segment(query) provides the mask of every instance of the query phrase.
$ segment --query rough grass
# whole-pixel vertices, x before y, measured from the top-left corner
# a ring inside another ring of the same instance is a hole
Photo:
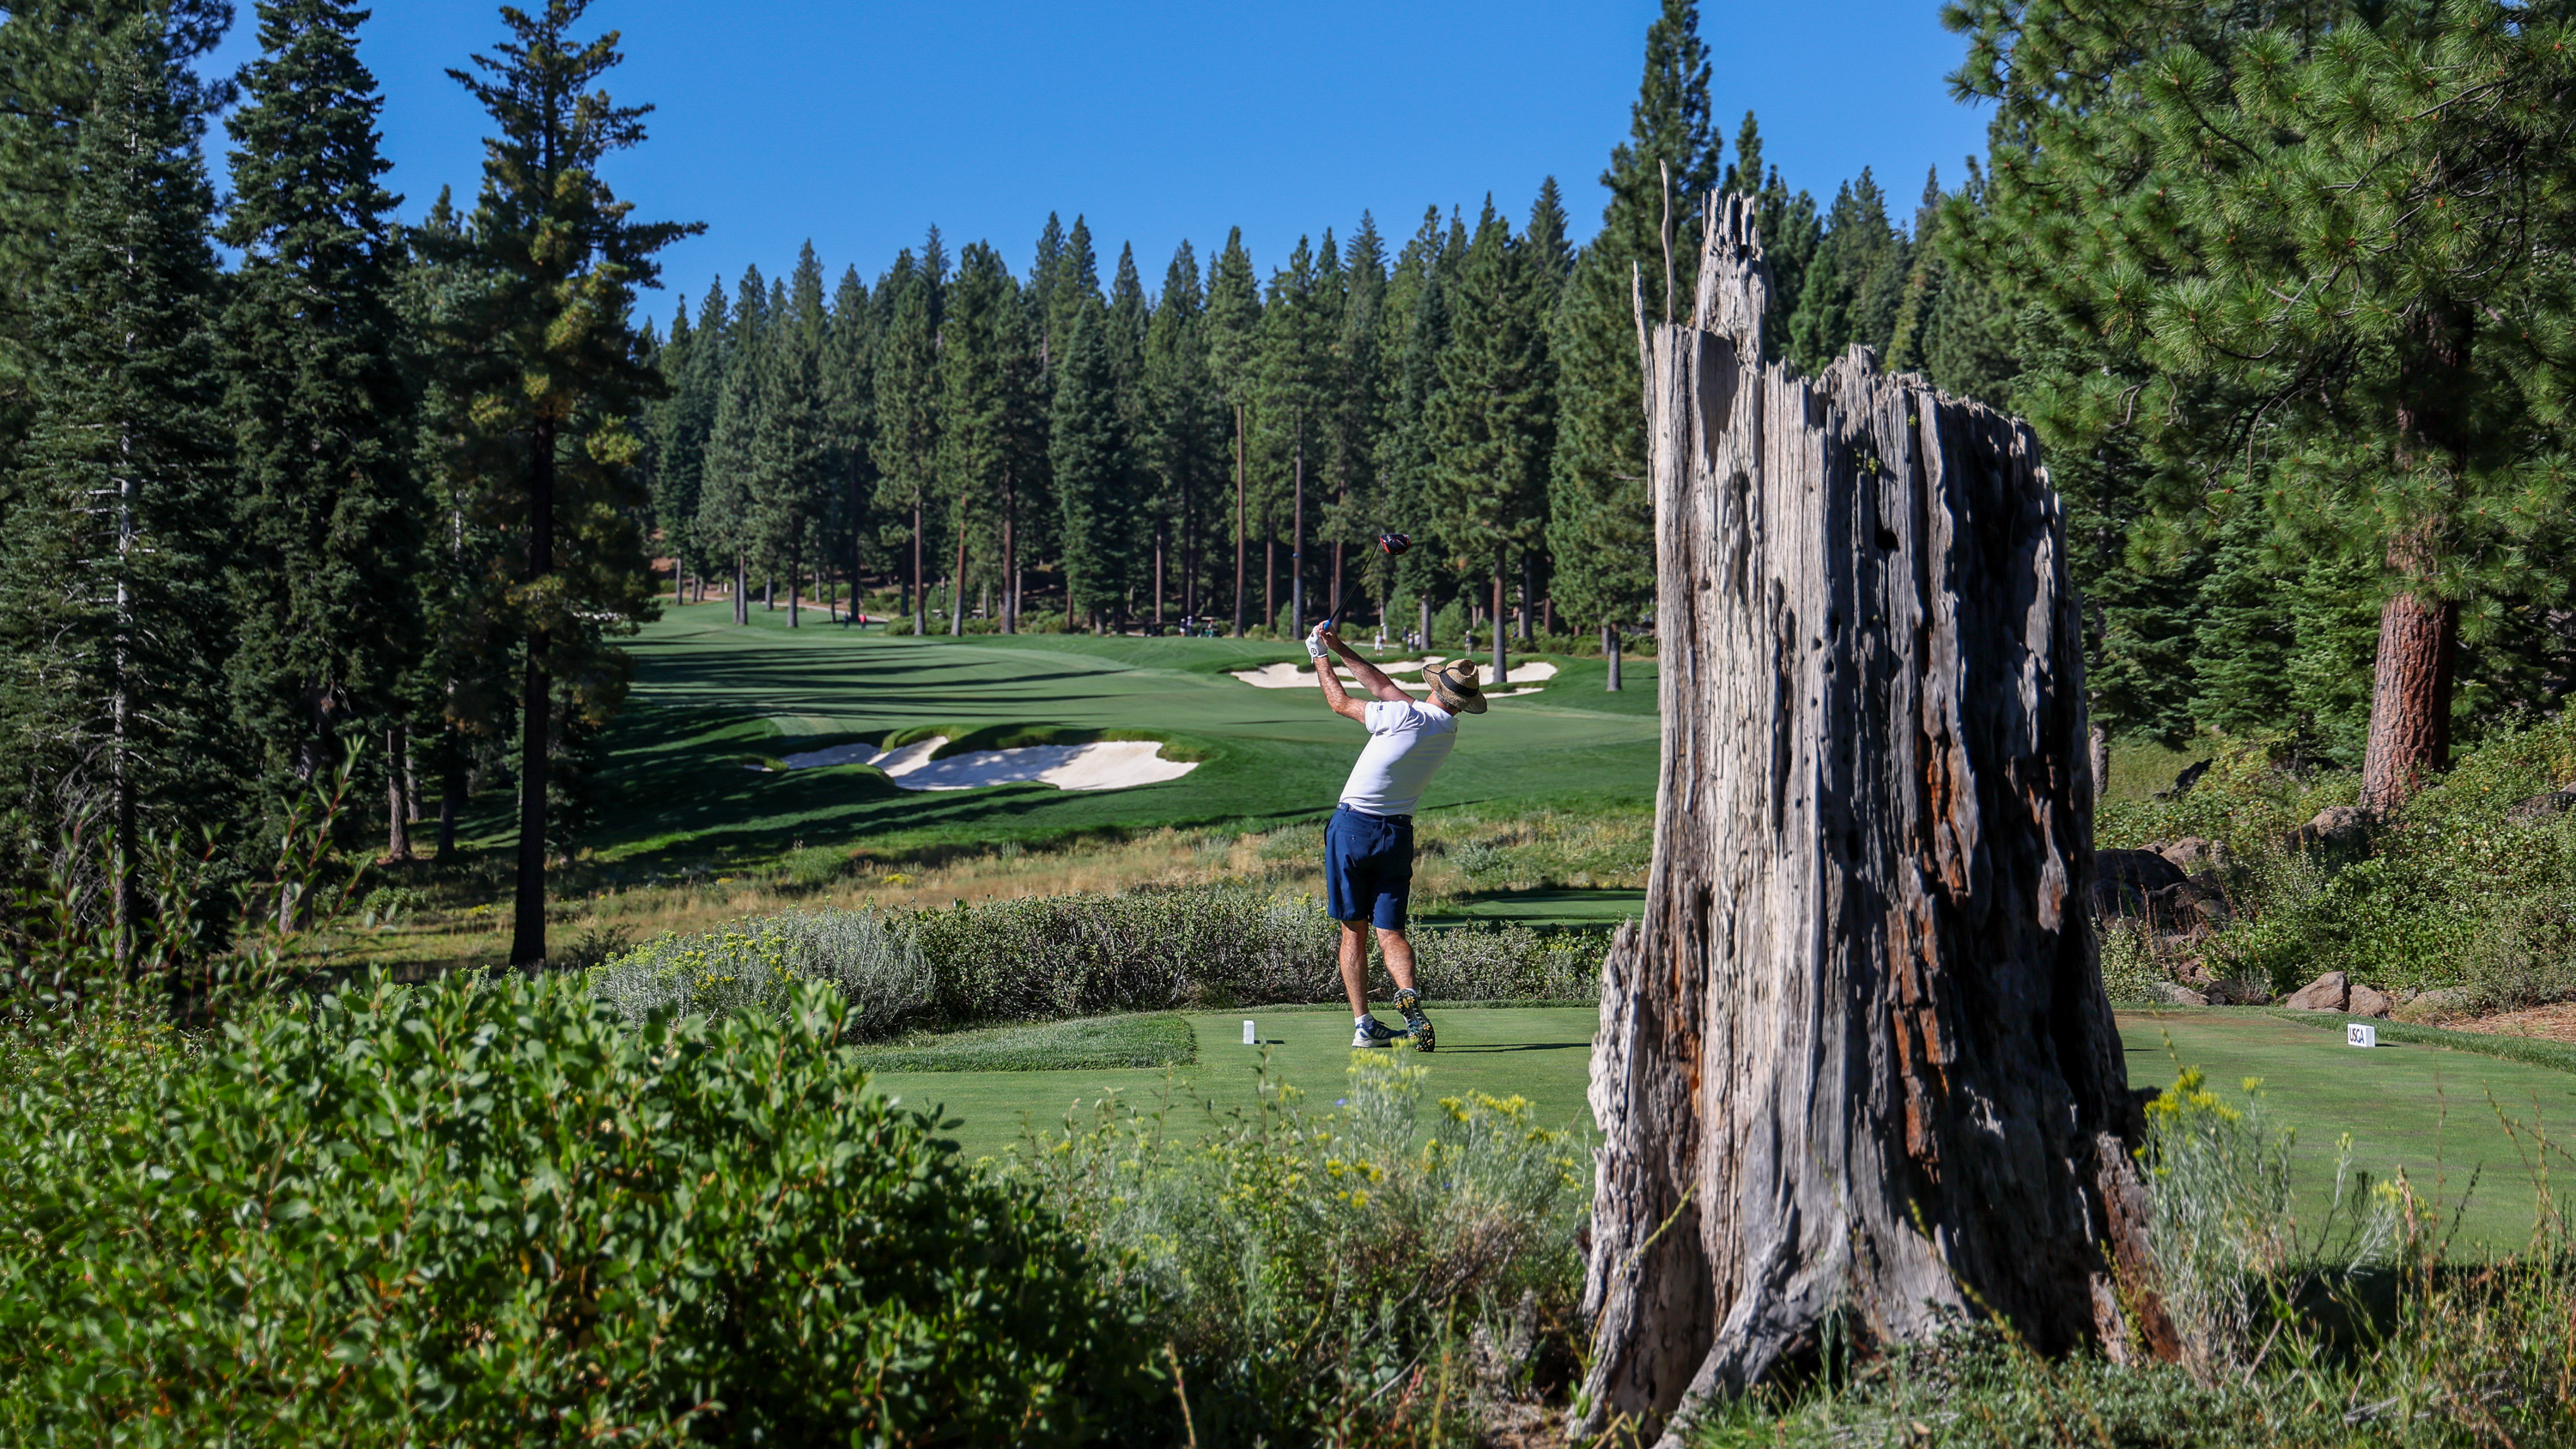
[[[1186,1020],[1173,1012],[1119,1015],[925,1035],[864,1050],[860,1055],[863,1065],[876,1072],[1004,1072],[1175,1067],[1192,1065],[1198,1060],[1195,1036]]]
[[[549,931],[558,954],[586,966],[666,932],[687,936],[787,910],[920,910],[1036,895],[1105,894],[1237,882],[1295,894],[1322,894],[1320,824],[1230,821],[1034,846],[1010,840],[973,845],[811,847],[765,864],[719,868],[699,861],[664,871],[587,860],[555,873]],[[1417,917],[1509,918],[1515,894],[1543,894],[1551,910],[1599,917],[1582,905],[1590,892],[1633,892],[1643,887],[1652,850],[1651,798],[1636,802],[1499,810],[1489,805],[1430,812],[1420,817],[1414,903]],[[384,966],[406,976],[505,961],[509,944],[509,861],[498,851],[451,863],[414,862],[381,867],[380,917],[357,931],[346,954],[353,964]],[[1625,896],[1609,898],[1613,917],[1634,913]]]

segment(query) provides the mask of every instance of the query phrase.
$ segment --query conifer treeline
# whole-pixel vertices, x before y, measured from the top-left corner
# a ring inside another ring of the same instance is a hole
[[[483,183],[470,213],[441,200],[418,229],[397,224],[375,124],[381,98],[355,47],[365,13],[347,0],[261,0],[259,56],[234,84],[202,85],[190,70],[234,18],[223,0],[25,0],[0,25],[0,301],[13,325],[0,328],[0,556],[24,586],[0,594],[0,837],[15,886],[50,869],[79,886],[129,970],[155,941],[222,933],[215,907],[181,876],[235,877],[311,793],[346,772],[384,791],[393,853],[434,782],[445,849],[472,772],[517,788],[521,823],[514,961],[544,960],[544,865],[583,820],[585,747],[619,702],[626,663],[612,642],[650,610],[638,413],[658,385],[632,318],[655,251],[691,228],[635,222],[597,174],[603,156],[641,141],[643,109],[613,106],[599,88],[617,38],[574,36],[587,0],[503,11],[503,41],[456,76],[491,116]],[[238,97],[225,122],[234,195],[220,218],[198,145],[209,120]],[[0,944],[44,926],[0,915]],[[241,259],[224,273],[211,245],[219,236]]]
[[[1195,621],[1228,632],[1295,629],[1338,608],[1458,648],[1474,622],[1502,618],[1508,635],[1632,627],[1649,611],[1652,573],[1630,267],[1661,282],[1666,172],[1671,173],[1680,267],[1688,267],[1697,197],[1720,185],[1758,197],[1779,286],[1776,334],[1810,368],[1861,342],[1899,366],[1975,356],[1979,343],[1954,334],[1985,321],[1942,305],[1942,272],[1919,237],[1942,197],[1932,180],[1905,228],[1868,171],[1822,207],[1763,163],[1757,122],[1745,115],[1730,164],[1711,122],[1707,59],[1691,4],[1673,0],[1652,28],[1630,139],[1612,154],[1602,232],[1578,249],[1553,177],[1516,226],[1488,201],[1474,217],[1430,207],[1409,235],[1392,239],[1365,213],[1345,236],[1328,227],[1265,269],[1233,231],[1209,258],[1184,241],[1151,284],[1129,247],[1106,269],[1086,220],[1049,216],[1023,272],[986,241],[951,252],[936,227],[871,280],[849,265],[832,285],[810,243],[781,281],[752,268],[678,309],[656,353],[668,394],[650,413],[655,514],[679,599],[729,591],[740,619],[754,596],[799,624],[816,589],[892,586],[913,629],[1131,629]],[[1401,559],[1373,547],[1387,530],[1415,540]]]

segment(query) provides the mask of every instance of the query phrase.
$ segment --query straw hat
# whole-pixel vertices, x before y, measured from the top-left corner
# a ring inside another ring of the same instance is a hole
[[[1488,702],[1481,692],[1477,674],[1477,665],[1467,659],[1424,665],[1423,674],[1437,703],[1451,714],[1465,713],[1482,714],[1488,710]]]

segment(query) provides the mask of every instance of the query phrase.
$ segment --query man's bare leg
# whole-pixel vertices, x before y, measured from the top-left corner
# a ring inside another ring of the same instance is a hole
[[[1339,949],[1339,966],[1355,1019],[1368,1015],[1368,930],[1365,922],[1340,922]],[[1404,981],[1410,981],[1411,960],[1407,950]]]
[[[1415,985],[1414,969],[1415,961],[1414,954],[1402,929],[1390,930],[1380,928],[1375,934],[1395,985],[1402,989],[1413,989]],[[1365,957],[1360,966],[1365,971]],[[1346,979],[1350,970],[1346,964]]]

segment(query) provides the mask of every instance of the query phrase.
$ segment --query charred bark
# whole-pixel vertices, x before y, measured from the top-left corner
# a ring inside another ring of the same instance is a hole
[[[1999,1315],[2039,1350],[2171,1351],[2171,1334],[2147,1282],[2144,1192],[2129,1150],[2141,1125],[2125,1079],[2088,911],[2092,801],[2077,601],[2064,567],[2064,517],[2025,426],[1908,377],[1884,377],[1860,348],[1811,382],[1762,357],[1768,274],[1747,207],[1733,197],[1710,203],[1691,321],[1657,328],[1647,343],[1663,746],[1654,863],[1644,918],[1615,937],[1605,968],[1590,1100],[1602,1133],[1584,1303],[1596,1329],[1586,1382],[1590,1435],[1620,1423],[1678,1445],[1703,1405],[1817,1355],[1830,1318],[1859,1346],[1921,1339],[1956,1319]]]

